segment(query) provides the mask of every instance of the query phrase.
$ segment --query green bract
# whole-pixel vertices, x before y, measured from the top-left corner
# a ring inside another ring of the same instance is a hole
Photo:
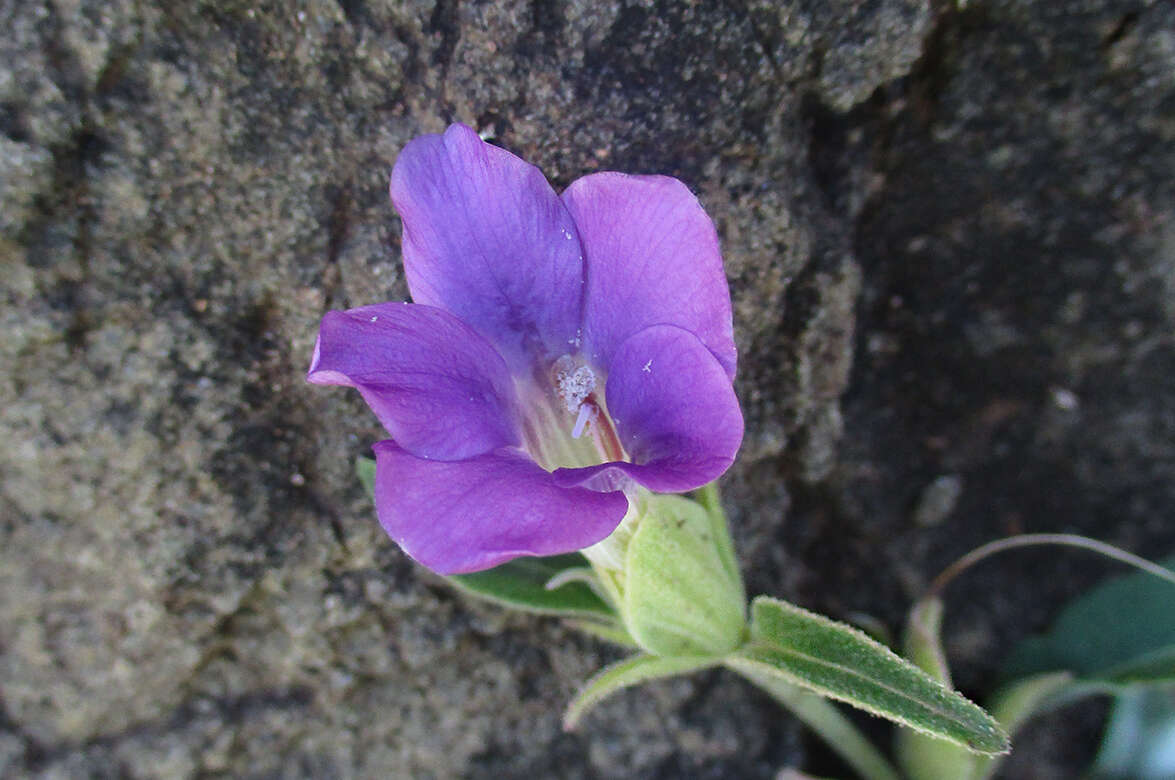
[[[739,575],[725,567],[721,550],[725,541],[725,529],[717,527],[710,513],[697,503],[675,495],[652,495],[626,550],[621,599],[621,615],[630,634],[648,653],[661,656],[723,655],[737,648],[745,638],[745,599]]]

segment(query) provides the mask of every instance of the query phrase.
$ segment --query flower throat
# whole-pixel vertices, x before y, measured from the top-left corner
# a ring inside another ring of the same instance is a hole
[[[533,389],[524,410],[523,430],[526,448],[538,464],[550,472],[558,468],[577,468],[597,465],[605,462],[626,460],[625,453],[604,402],[603,384],[589,366],[570,355],[564,355],[555,362],[539,387]]]

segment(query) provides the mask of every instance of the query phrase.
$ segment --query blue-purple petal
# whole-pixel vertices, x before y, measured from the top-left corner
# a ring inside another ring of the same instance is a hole
[[[391,177],[390,195],[403,221],[403,255],[408,284],[414,301],[444,308],[489,337],[516,372],[532,367],[538,358],[555,358],[575,349],[581,319],[584,282],[582,249],[573,221],[540,170],[503,149],[484,143],[470,127],[454,124],[443,135],[425,135],[412,140],[399,155]]]
[[[457,462],[437,462],[414,457],[389,440],[375,444],[376,466],[375,500],[381,525],[409,556],[436,572],[447,575],[484,570],[521,556],[547,556],[579,550],[603,539],[615,529],[627,511],[627,499],[619,492],[597,492],[575,487],[559,487],[550,475],[518,450],[505,449]]]
[[[388,303],[329,313],[324,316],[307,380],[313,383],[356,387],[386,429],[405,450],[422,457],[443,460],[457,460],[518,443],[517,408],[514,385],[504,360],[484,338],[447,312],[433,307],[404,303]]]
[[[586,259],[587,292],[583,329],[584,350],[594,364],[608,370],[621,343],[640,330],[653,324],[672,324],[690,331],[708,348],[723,367],[729,382],[735,374],[736,351],[733,339],[731,303],[715,228],[695,196],[679,180],[662,176],[638,176],[607,172],[586,176],[572,183],[561,197],[578,228]]]
[[[742,439],[744,425],[738,401],[724,367],[697,337],[683,329],[669,325],[654,325],[625,340],[614,353],[605,393],[608,410],[631,462],[615,462],[587,468],[557,470],[553,474],[560,485],[579,485],[596,489],[616,489],[627,477],[655,492],[679,492],[698,488],[718,478],[732,464]]]

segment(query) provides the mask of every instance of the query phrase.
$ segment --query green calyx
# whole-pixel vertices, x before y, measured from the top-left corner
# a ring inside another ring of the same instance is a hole
[[[645,500],[624,551],[624,570],[600,572],[612,584],[624,625],[637,644],[653,656],[721,656],[739,647],[746,640],[746,603],[742,582],[734,561],[724,517],[691,500],[675,495],[651,495]]]

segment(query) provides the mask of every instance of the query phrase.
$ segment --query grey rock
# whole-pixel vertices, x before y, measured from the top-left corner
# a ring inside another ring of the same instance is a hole
[[[0,312],[5,378],[0,393],[0,669],[0,772],[16,776],[771,777],[810,749],[770,702],[723,672],[661,684],[605,702],[574,735],[560,732],[559,712],[580,683],[618,652],[561,626],[469,602],[408,561],[380,531],[351,467],[380,430],[356,395],[303,383],[318,320],[325,310],[405,297],[397,220],[386,198],[387,171],[409,138],[463,120],[543,168],[558,188],[597,168],[675,174],[694,188],[719,227],[733,293],[747,440],[725,492],[750,585],[841,617],[867,610],[894,627],[917,587],[969,546],[1017,529],[1083,531],[1138,550],[1171,543],[1174,402],[1175,228],[1172,6],[1159,2],[970,2],[963,8],[900,0],[837,3],[327,2],[288,4],[58,0],[44,4],[0,1]],[[976,691],[991,680],[993,657],[1105,570],[1081,566],[1041,588],[1016,566],[993,567],[959,594],[958,681]],[[909,522],[916,491],[940,473],[960,474],[968,486],[950,517],[928,529]],[[1081,400],[1073,409],[1055,403],[1057,387]]]

